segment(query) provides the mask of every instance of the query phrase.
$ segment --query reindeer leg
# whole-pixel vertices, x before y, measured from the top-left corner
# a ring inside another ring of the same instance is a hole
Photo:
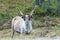
[[[32,27],[31,25],[29,33],[32,33]]]
[[[24,27],[23,30],[24,34],[26,34],[26,27]]]
[[[14,33],[15,32],[13,28],[12,37],[13,39]]]
[[[23,34],[23,28],[21,28],[21,34]]]
[[[14,32],[13,30],[12,37],[13,38],[15,30]]]

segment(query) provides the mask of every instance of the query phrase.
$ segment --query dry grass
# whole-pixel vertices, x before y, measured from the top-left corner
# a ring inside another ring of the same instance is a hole
[[[30,39],[28,40],[34,39],[35,40],[35,38],[40,40],[42,37],[42,39],[51,38],[57,38],[58,37],[59,39],[60,35],[60,28],[56,27],[41,27],[43,28],[39,28],[33,29],[32,33],[28,35],[21,35],[15,32],[14,37],[13,39],[11,37],[11,33],[12,35],[11,29],[8,29],[0,31],[0,40],[19,40],[22,39],[23,40],[28,39],[26,40]]]
[[[34,20],[33,21],[33,25],[34,23],[33,28],[34,28],[31,34],[27,35],[21,35],[15,32],[14,38],[35,38],[42,37],[53,38],[57,36],[60,36],[60,18],[55,18],[57,17],[53,18],[46,17],[42,18],[39,20],[38,21]],[[11,38],[11,33],[12,35],[11,29],[3,29],[5,30],[1,30],[0,33],[0,39],[9,38]],[[49,24],[44,24],[45,22],[45,21]],[[49,23],[52,22],[53,24]],[[54,24],[54,26],[52,25]],[[44,18],[45,18],[45,19],[44,20]],[[59,24],[59,25],[58,26],[58,24]]]
[[[60,36],[60,29],[55,27],[50,28],[46,27],[48,28],[45,27],[40,28],[34,29],[33,29],[32,33],[28,35],[27,34],[25,35],[21,35],[15,32],[14,37],[15,38],[33,38],[42,37],[46,37],[50,38],[53,37]],[[11,29],[8,29],[0,31],[0,38],[11,38],[11,33],[12,35]]]

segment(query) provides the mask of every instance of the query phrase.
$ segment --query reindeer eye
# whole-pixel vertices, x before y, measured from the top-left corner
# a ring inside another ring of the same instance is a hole
[[[31,18],[33,17],[31,16],[30,16]]]
[[[32,18],[32,16],[27,16],[30,18]]]
[[[22,17],[24,20],[25,22],[25,16],[22,16]]]
[[[29,19],[27,20],[31,20],[32,16],[28,16]]]

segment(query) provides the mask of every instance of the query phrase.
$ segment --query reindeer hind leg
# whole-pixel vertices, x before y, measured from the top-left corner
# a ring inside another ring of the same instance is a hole
[[[13,28],[12,37],[13,38],[15,32]]]

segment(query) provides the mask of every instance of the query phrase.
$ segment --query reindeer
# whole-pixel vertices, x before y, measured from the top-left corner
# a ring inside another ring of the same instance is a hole
[[[20,10],[19,15],[19,16],[14,17],[12,20],[12,26],[11,26],[13,31],[12,36],[13,38],[14,34],[15,31],[21,33],[19,34],[31,33],[32,31],[32,24],[31,19],[35,9],[33,9],[29,15],[24,15]]]

